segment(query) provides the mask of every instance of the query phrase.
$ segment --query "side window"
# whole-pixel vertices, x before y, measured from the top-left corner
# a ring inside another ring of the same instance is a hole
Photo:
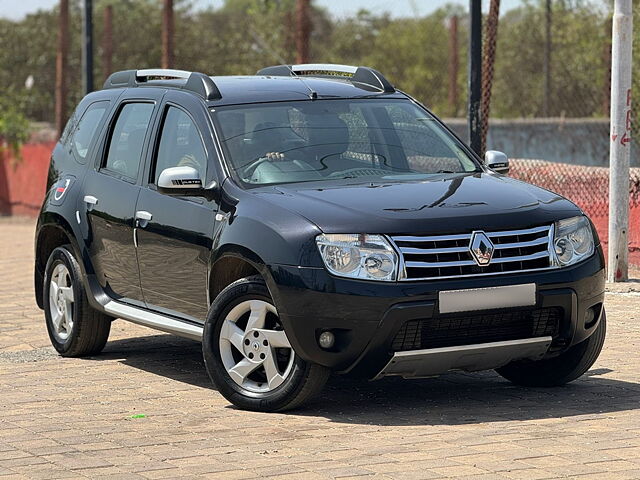
[[[108,107],[108,101],[92,103],[88,108],[77,125],[73,133],[71,142],[74,155],[77,161],[83,164],[85,163],[89,148],[104,115]]]
[[[206,177],[207,159],[206,154],[199,131],[190,116],[180,109],[169,106],[166,111],[157,153],[154,176],[154,183],[157,183],[160,174],[164,169],[177,166],[189,166],[198,170],[201,179],[204,183]]]
[[[154,107],[153,103],[127,103],[121,109],[113,129],[104,166],[105,169],[133,179],[137,177],[140,164],[144,141]]]
[[[72,113],[72,114],[69,118],[61,135],[60,139],[60,143],[66,146],[68,145],[69,140],[71,133],[74,129],[77,123],[77,110]]]

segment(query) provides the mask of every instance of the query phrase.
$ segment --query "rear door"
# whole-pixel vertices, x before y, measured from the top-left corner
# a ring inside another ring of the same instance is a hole
[[[161,171],[166,168],[186,165],[196,168],[199,172],[204,186],[213,180],[218,181],[215,163],[217,156],[205,107],[201,100],[193,95],[178,91],[168,91],[158,117],[154,145],[149,152],[147,170],[136,208],[136,215],[141,219],[136,230],[138,260],[140,269],[142,290],[148,307],[161,312],[179,316],[200,323],[206,318],[208,307],[208,265],[211,248],[217,203],[198,197],[174,197],[157,192],[156,183]]]
[[[151,124],[163,94],[163,90],[137,89],[125,93],[120,99],[120,103],[111,118],[96,160],[95,168],[90,169],[85,179],[79,209],[86,217],[89,231],[87,238],[90,258],[98,281],[107,294],[115,299],[144,306],[133,236],[134,222],[133,216],[140,188],[139,183],[142,176],[142,159],[148,144]]]

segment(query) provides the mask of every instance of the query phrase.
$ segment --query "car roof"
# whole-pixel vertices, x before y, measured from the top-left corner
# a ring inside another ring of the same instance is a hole
[[[385,92],[369,86],[356,84],[344,79],[338,78],[308,77],[303,78],[278,76],[255,75],[253,76],[217,76],[211,77],[220,91],[221,98],[207,102],[212,106],[240,104],[263,102],[291,101],[311,99],[314,91],[318,99],[335,98],[387,97],[406,98],[401,92]]]
[[[112,73],[105,82],[102,90],[154,87],[177,89],[201,96],[210,106],[230,105],[266,102],[345,98],[368,98],[385,97],[408,98],[405,94],[396,90],[381,73],[368,67],[359,67],[330,64],[301,64],[297,65],[281,65],[263,68],[256,75],[246,76],[208,76],[202,73],[168,69],[127,70]]]

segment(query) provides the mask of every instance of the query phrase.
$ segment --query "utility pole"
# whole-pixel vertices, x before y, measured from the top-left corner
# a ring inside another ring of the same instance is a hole
[[[486,149],[486,140],[488,132],[491,97],[496,51],[500,4],[500,0],[491,0],[489,14],[487,18],[486,33],[484,48],[484,54],[482,70],[482,98],[481,109],[482,127],[481,150],[483,153]]]
[[[85,94],[87,94],[93,91],[93,41],[92,0],[84,0],[83,16],[82,35],[83,37],[82,46],[83,86]]]
[[[608,257],[608,281],[613,282],[628,281],[628,238],[629,216],[629,176],[631,131],[631,99],[633,23],[632,18],[632,0],[615,0],[612,33],[611,101],[610,126],[610,159]]]
[[[58,137],[62,134],[66,120],[67,86],[66,77],[67,79],[67,66],[69,35],[69,5],[68,0],[60,0],[59,5],[59,22],[58,41],[56,61],[55,103],[55,126]]]
[[[173,68],[174,64],[173,44],[174,28],[173,0],[164,0],[163,7],[162,34],[162,55],[161,66],[166,69]]]
[[[603,86],[602,109],[602,115],[607,116],[610,114],[611,102],[611,66],[612,58],[611,51],[612,47],[611,43],[612,31],[612,19],[608,18],[605,22],[605,44],[603,48],[603,63],[605,72]]]
[[[310,0],[296,0],[296,63],[300,64],[309,63],[309,39],[311,28],[309,14]]]
[[[469,56],[469,92],[468,111],[469,141],[471,149],[479,155],[482,156],[481,147],[481,85],[482,77],[481,73],[482,53],[482,23],[481,0],[470,0],[470,33]]]
[[[103,59],[102,63],[103,73],[105,80],[112,72],[113,40],[113,8],[111,4],[104,7],[103,18],[103,43],[102,47]]]
[[[454,15],[450,18],[449,29],[449,80],[448,99],[452,118],[458,116],[458,87],[457,82],[459,66],[459,55],[458,32],[458,17]]]
[[[545,34],[544,53],[543,70],[544,74],[543,97],[543,113],[544,117],[550,117],[551,77],[551,60],[552,38],[551,30],[552,16],[552,0],[546,0],[545,17]]]

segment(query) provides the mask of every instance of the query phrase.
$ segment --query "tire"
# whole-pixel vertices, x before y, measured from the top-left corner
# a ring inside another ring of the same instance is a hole
[[[241,409],[265,412],[285,411],[299,407],[320,391],[326,383],[330,373],[325,367],[305,361],[296,355],[289,343],[264,280],[259,276],[240,279],[228,286],[220,293],[211,306],[204,329],[203,340],[203,354],[208,374],[220,393],[230,402]]]
[[[78,357],[97,354],[102,351],[108,339],[111,323],[111,318],[95,310],[90,306],[82,280],[81,270],[72,252],[70,246],[66,245],[55,249],[51,254],[46,265],[43,287],[43,300],[46,324],[50,340],[53,346],[59,354],[65,357]]]
[[[534,361],[526,360],[513,362],[495,370],[504,378],[518,385],[533,387],[550,387],[564,385],[582,376],[594,364],[602,349],[606,334],[606,315],[604,310],[599,325],[590,337],[556,357],[545,360]]]

